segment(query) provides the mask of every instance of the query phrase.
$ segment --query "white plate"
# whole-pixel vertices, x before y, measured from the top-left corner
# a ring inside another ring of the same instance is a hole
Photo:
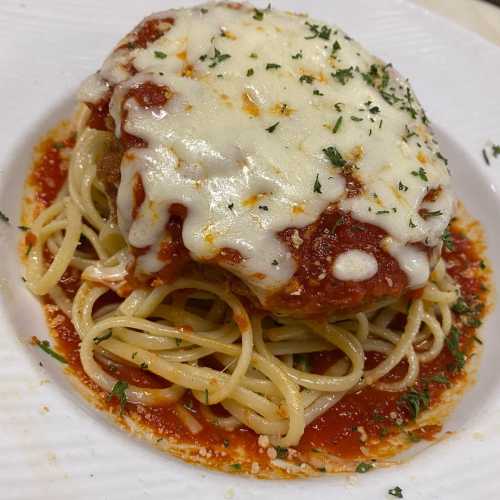
[[[0,417],[0,497],[7,499],[136,499],[140,498],[231,499],[266,497],[291,500],[323,498],[388,499],[387,490],[399,484],[406,499],[497,499],[500,486],[500,380],[497,375],[500,356],[499,310],[490,315],[482,331],[486,346],[476,386],[468,393],[446,427],[454,432],[449,438],[430,447],[408,463],[395,468],[350,476],[326,477],[307,481],[265,482],[210,472],[165,456],[114,428],[72,392],[58,365],[26,342],[33,334],[44,336],[46,329],[38,304],[23,287],[16,251],[17,231],[0,226]],[[490,257],[500,278],[500,159],[486,167],[480,153],[488,140],[500,141],[500,49],[471,34],[402,0],[374,0],[316,1],[283,0],[272,2],[275,7],[304,12],[339,25],[410,78],[435,127],[452,170],[457,192],[473,215],[481,219],[487,231]],[[40,135],[71,111],[74,91],[82,79],[97,68],[116,41],[149,12],[187,3],[182,1],[166,2],[158,0],[125,3],[121,0],[2,0],[0,11],[0,112],[0,209],[11,217],[14,227],[18,217],[22,184],[30,161],[31,149]]]

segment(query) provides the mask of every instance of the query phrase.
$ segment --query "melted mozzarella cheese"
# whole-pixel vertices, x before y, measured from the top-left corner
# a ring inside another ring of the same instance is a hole
[[[157,256],[171,204],[180,203],[187,208],[182,238],[193,259],[203,261],[214,257],[224,248],[238,249],[244,260],[238,264],[226,264],[259,294],[278,289],[290,279],[297,267],[289,250],[277,234],[288,227],[300,228],[312,223],[333,202],[356,219],[384,228],[395,243],[389,250],[407,273],[412,286],[421,281],[422,274],[415,278],[415,268],[430,267],[407,246],[416,241],[434,247],[449,222],[453,208],[448,171],[427,125],[426,117],[407,83],[340,30],[298,15],[271,10],[257,11],[246,3],[240,9],[221,4],[208,4],[202,7],[168,11],[152,16],[148,21],[173,18],[162,36],[142,48],[135,46],[133,33],[109,56],[100,72],[83,85],[79,99],[94,102],[113,86],[110,110],[116,124],[117,138],[123,130],[146,141],[147,147],[133,150],[124,156],[117,203],[120,228],[131,246],[151,248],[138,260],[138,270],[149,274],[162,268]],[[168,87],[171,97],[164,106],[144,109],[132,98],[126,99],[127,90],[144,82]],[[132,215],[134,177],[141,176],[146,197],[135,219]],[[348,198],[343,173],[347,167],[363,185],[363,194]],[[440,188],[436,201],[422,204],[427,191]],[[352,269],[338,274],[348,279],[365,276]],[[359,263],[353,252],[340,260]],[[423,208],[438,215],[424,218],[419,213]],[[375,270],[372,261],[365,269]]]
[[[378,263],[374,256],[366,252],[358,250],[349,250],[336,257],[332,267],[333,274],[336,279],[344,281],[353,281],[357,282],[367,280],[373,277],[378,271]]]
[[[390,237],[386,237],[382,243],[382,247],[398,262],[399,266],[407,275],[410,288],[419,288],[425,285],[430,275],[429,263],[426,253],[412,246],[404,245]]]

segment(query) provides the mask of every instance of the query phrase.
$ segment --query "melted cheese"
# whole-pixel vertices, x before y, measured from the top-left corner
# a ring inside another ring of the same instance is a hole
[[[350,250],[337,256],[333,264],[332,269],[333,274],[336,279],[344,281],[353,281],[357,282],[367,280],[373,277],[378,271],[378,263],[374,256],[366,252],[358,250]]]
[[[236,9],[224,4],[210,4],[200,7],[167,11],[151,16],[148,20],[172,18],[174,22],[163,27],[165,34],[143,48],[135,46],[133,33],[125,38],[104,64],[103,68],[83,85],[79,99],[94,102],[113,86],[110,110],[116,124],[117,138],[123,130],[144,140],[148,145],[124,156],[121,168],[122,174],[117,201],[120,228],[131,246],[151,248],[138,261],[138,271],[149,273],[159,270],[163,264],[156,257],[168,218],[168,206],[179,202],[189,209],[183,228],[183,242],[195,260],[203,261],[215,257],[225,246],[238,250],[244,259],[240,264],[226,264],[260,295],[282,287],[293,275],[297,263],[276,233],[290,227],[300,228],[313,223],[329,204],[337,203],[341,209],[352,212],[354,218],[384,228],[395,243],[390,250],[407,273],[412,286],[428,274],[429,263],[415,254],[408,245],[417,241],[435,247],[448,223],[453,209],[448,171],[427,125],[426,117],[406,81],[341,31],[300,15],[271,10],[257,11],[247,3]],[[163,107],[144,109],[132,98],[125,99],[127,90],[145,81],[169,88],[171,97]],[[347,198],[343,173],[348,167],[365,188],[360,196]],[[146,197],[136,217],[132,217],[134,176],[141,175]],[[436,201],[422,204],[427,191],[441,187]],[[423,208],[436,214],[425,218],[418,214]],[[339,274],[351,280],[358,270]],[[358,261],[350,253],[349,262]],[[129,72],[132,64],[137,74]],[[366,268],[374,270],[373,261]]]

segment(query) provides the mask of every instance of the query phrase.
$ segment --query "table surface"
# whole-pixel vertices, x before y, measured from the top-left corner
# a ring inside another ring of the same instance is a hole
[[[459,24],[469,30],[477,33],[488,40],[500,46],[500,8],[480,0],[411,0],[415,3],[431,11],[448,18]]]

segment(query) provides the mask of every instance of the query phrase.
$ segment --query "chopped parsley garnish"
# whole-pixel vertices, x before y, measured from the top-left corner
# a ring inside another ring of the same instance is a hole
[[[314,77],[310,75],[302,75],[299,79],[300,83],[304,83],[305,82],[309,84],[312,84],[314,80]]]
[[[155,57],[159,59],[163,59],[167,58],[167,54],[161,51],[154,51],[154,53]]]
[[[388,210],[380,210],[376,212],[376,215],[388,214],[391,212]]]
[[[404,192],[408,191],[408,186],[404,185],[400,180],[399,183],[398,187],[399,191],[403,191]]]
[[[286,459],[288,456],[288,448],[279,446],[276,446],[275,449],[277,453],[277,458],[282,459]]]
[[[247,71],[246,76],[249,77],[253,75],[254,74],[254,70],[253,68],[249,68]]]
[[[268,133],[273,133],[278,126],[280,122],[278,121],[269,127],[265,129]]]
[[[258,54],[256,53],[252,53],[248,56],[251,58],[256,59],[258,58]]]
[[[204,8],[201,8],[200,11],[203,15],[204,14],[208,13],[208,9]]]
[[[235,470],[241,470],[241,464],[239,463],[233,463],[235,464],[231,464],[230,467]]]
[[[482,260],[480,260],[479,266],[481,270],[482,270],[486,269],[486,265],[484,261]]]
[[[228,439],[224,439],[223,441],[223,445],[226,449],[227,448],[231,445],[230,444]]]
[[[113,397],[117,398],[120,404],[120,415],[123,415],[127,401],[126,390],[128,387],[128,383],[122,380],[118,380],[113,387],[111,392],[108,396],[108,401],[110,401]]]
[[[335,57],[337,51],[338,52],[341,48],[341,46],[337,40],[333,43],[331,55],[333,57]]]
[[[446,165],[448,165],[448,159],[445,157],[439,152],[437,152],[436,155],[438,158],[442,160],[445,164]]]
[[[337,149],[335,146],[330,146],[324,149],[323,148],[324,155],[325,154],[333,165],[337,167],[343,167],[346,165],[346,161],[343,158],[341,154]]]
[[[452,235],[448,228],[446,228],[441,237],[442,240],[444,245],[448,250],[453,251],[455,247]]]
[[[112,337],[112,333],[111,330],[106,333],[100,336],[94,337],[93,340],[94,344],[98,344],[105,340],[106,340]]]
[[[433,382],[445,385],[449,385],[450,383],[449,378],[444,375],[440,374],[436,374],[436,375],[431,376],[429,380],[432,382]]]
[[[421,411],[427,409],[429,406],[430,400],[430,396],[427,388],[423,389],[425,390],[419,391],[414,389],[409,391],[408,393],[401,397],[401,402],[405,404],[410,412],[413,419],[417,418]]]
[[[321,29],[320,26],[316,24],[312,24],[306,21],[306,26],[308,26],[310,31],[312,32],[311,36],[305,37],[306,40],[318,38],[318,37],[325,40],[329,40],[330,38],[331,33],[332,29],[325,25],[321,26]]]
[[[355,470],[358,473],[365,473],[372,469],[373,467],[373,465],[369,463],[361,462],[357,465],[357,466]]]
[[[260,21],[264,20],[263,19],[264,15],[263,11],[260,10],[256,8],[255,7],[254,12],[253,19]]]
[[[352,116],[350,117],[352,121],[359,122],[363,121],[363,118],[358,117],[354,116]]]
[[[317,174],[316,177],[313,188],[313,192],[322,194],[321,187],[322,187],[320,182],[319,179],[319,174]]]
[[[410,228],[414,228],[417,227],[415,223],[413,222],[411,218],[410,218],[409,222],[409,226]]]
[[[406,432],[406,436],[411,443],[417,443],[421,441],[421,439],[419,435],[414,432],[411,431],[407,431],[409,432]]]
[[[259,209],[264,211],[268,211],[269,209],[267,205],[259,205],[258,207]]]
[[[482,152],[483,158],[485,162],[488,166],[490,165],[490,161],[485,148],[484,150],[483,148]]]
[[[314,89],[313,91],[313,95],[322,96],[323,96],[325,95],[318,90],[319,89]]]
[[[309,356],[305,354],[295,354],[293,355],[294,363],[299,370],[306,372],[310,372],[312,366],[311,365],[311,361]]]
[[[0,212],[0,220],[5,223],[8,224],[9,224],[10,219],[1,211]]]
[[[397,498],[403,498],[402,489],[398,486],[388,490],[388,494]]]
[[[443,212],[439,210],[435,210],[437,211],[425,211],[422,213],[424,218],[426,219],[430,217],[441,216],[443,215]]]
[[[204,391],[205,401],[205,405],[208,405],[209,403],[209,394],[208,389],[205,389]]]
[[[291,58],[296,60],[299,59],[303,58],[303,54],[301,49],[300,51],[296,53],[297,54],[291,56]]]
[[[21,226],[17,226],[19,230],[23,231],[24,232],[28,231],[30,228],[28,226],[20,225]]]
[[[282,66],[276,63],[267,63],[265,69],[267,70],[274,69],[278,69]]]
[[[459,297],[455,303],[451,306],[451,308],[455,313],[460,314],[467,314],[471,312],[471,308],[469,306],[462,297]]]
[[[353,67],[351,66],[352,67],[337,70],[336,72],[331,74],[332,77],[339,81],[342,85],[346,84],[348,80],[353,78]]]
[[[140,365],[140,368],[143,370],[148,370],[148,366],[149,367],[148,363],[144,362],[143,361]]]
[[[498,158],[496,157],[500,156],[500,145],[493,145],[492,148],[492,154],[494,158]]]
[[[380,112],[380,108],[377,106],[373,106],[373,107],[369,109],[369,112],[373,114],[376,114]]]
[[[214,67],[218,64],[231,57],[231,55],[229,54],[225,54],[221,53],[218,49],[214,47],[214,54],[212,57],[208,57],[208,55],[204,54],[198,58],[202,61],[204,61],[208,58],[211,62],[209,65],[209,69]]]
[[[467,326],[474,328],[478,328],[482,323],[480,319],[472,317],[473,318],[469,318],[467,322]]]
[[[342,103],[335,103],[335,105],[334,106],[337,112],[342,112],[342,108],[341,107]]]
[[[332,130],[333,134],[336,134],[339,130],[341,126],[343,119],[343,118],[341,115],[337,120]]]
[[[428,180],[428,178],[425,170],[421,167],[420,167],[418,171],[411,171],[411,174],[414,176],[418,177],[422,180],[427,182]]]
[[[483,341],[478,337],[475,334],[473,337],[473,340],[481,345],[483,345]]]
[[[40,341],[37,337],[33,337],[32,341],[46,353],[58,361],[64,364],[67,364],[67,361],[65,357],[53,350],[50,346],[50,342],[47,340]]]
[[[234,203],[230,203],[228,206],[228,208],[229,210],[233,210],[234,207]]]
[[[277,266],[278,265],[278,261],[275,259],[274,259],[271,264],[274,266]]]
[[[454,364],[449,367],[452,371],[458,371],[462,370],[465,364],[465,355],[460,349],[460,338],[461,332],[454,326],[452,326],[448,335],[445,340],[446,344],[454,359]]]
[[[332,235],[336,233],[337,228],[345,223],[345,219],[344,216],[340,216],[335,222],[333,226],[330,231]],[[353,228],[354,230],[354,227]]]

